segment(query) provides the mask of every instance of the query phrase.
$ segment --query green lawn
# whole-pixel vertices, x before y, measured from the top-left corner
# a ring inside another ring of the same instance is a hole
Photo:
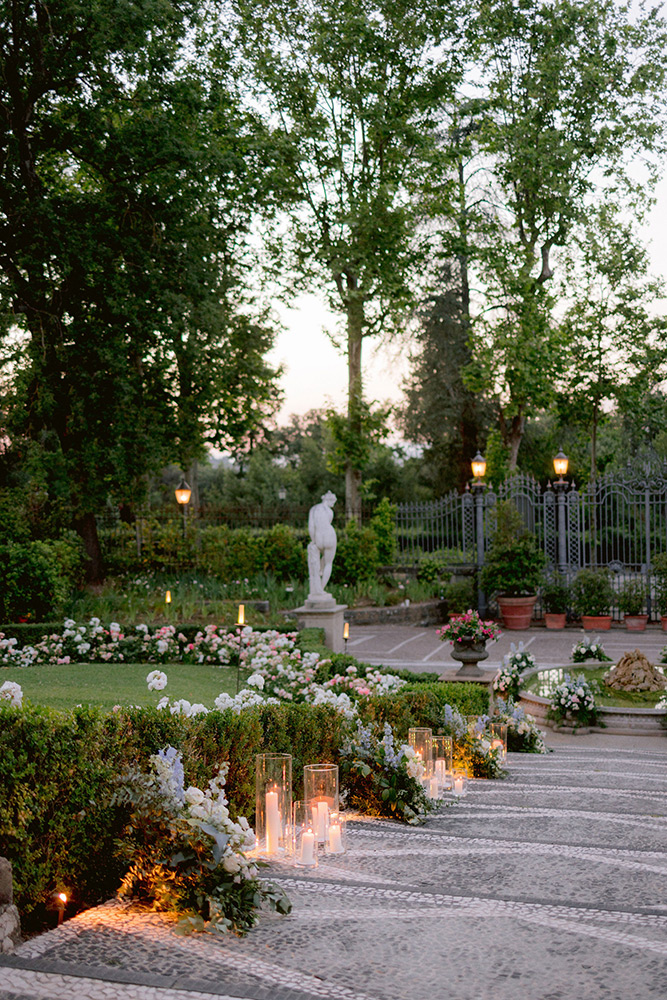
[[[84,664],[37,666],[22,668],[0,668],[0,686],[6,679],[20,683],[25,697],[33,703],[66,710],[79,704],[100,706],[106,710],[118,705],[155,706],[163,695],[168,695],[172,701],[184,698],[192,702],[199,702],[211,708],[216,697],[223,691],[233,696],[236,692],[236,668],[219,668],[211,665],[169,664]],[[147,691],[146,676],[152,669],[159,669],[168,675],[168,683],[164,691]],[[242,688],[249,672],[241,670],[239,682]]]
[[[593,686],[596,703],[602,707],[618,707],[622,708],[633,707],[651,708],[662,699],[667,698],[667,689],[660,692],[627,692],[614,690],[606,687],[603,681],[603,676],[613,664],[607,663],[595,668],[578,664],[569,664],[559,669],[575,677],[583,674],[589,683],[597,682],[599,687]],[[529,678],[525,685],[527,690],[548,698],[551,692],[563,678],[559,671],[554,669],[550,671],[541,671]]]

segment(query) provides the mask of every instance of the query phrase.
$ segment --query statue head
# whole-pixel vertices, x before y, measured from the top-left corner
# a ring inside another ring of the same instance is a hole
[[[334,505],[337,499],[336,495],[331,491],[327,491],[321,498],[322,502],[330,506]]]

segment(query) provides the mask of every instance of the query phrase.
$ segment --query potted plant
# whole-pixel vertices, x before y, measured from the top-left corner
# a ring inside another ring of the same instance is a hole
[[[562,575],[556,573],[551,578],[542,591],[542,601],[544,612],[545,624],[548,629],[563,629],[566,623],[567,613],[571,598],[571,592],[566,580]]]
[[[512,630],[525,629],[529,627],[546,560],[544,553],[538,547],[534,534],[526,529],[520,514],[512,502],[506,501],[498,504],[497,525],[480,577],[481,586],[487,594],[495,596],[506,628]]]
[[[482,620],[476,610],[470,610],[453,619],[447,624],[436,630],[441,641],[449,641],[453,648],[450,656],[464,665],[456,673],[471,676],[483,676],[483,672],[477,667],[477,663],[489,656],[486,647],[486,641],[499,639],[501,632],[495,622]]]
[[[581,618],[584,629],[596,631],[609,630],[611,625],[611,617],[610,610],[614,594],[607,569],[584,569],[578,573],[572,587],[573,608]]]
[[[618,602],[619,608],[624,614],[624,621],[627,631],[644,631],[648,620],[648,614],[643,613],[646,600],[646,589],[642,580],[630,580],[619,591]]]
[[[652,565],[655,583],[655,598],[657,610],[661,617],[662,630],[667,632],[667,553],[660,553],[653,558]]]

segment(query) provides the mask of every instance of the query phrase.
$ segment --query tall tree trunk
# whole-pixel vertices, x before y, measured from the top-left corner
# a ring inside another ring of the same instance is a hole
[[[362,399],[362,348],[364,313],[363,302],[359,296],[352,294],[346,302],[347,318],[348,378],[348,428],[352,439],[360,439],[362,432],[362,412],[360,404]],[[346,521],[355,520],[361,524],[361,492],[362,470],[356,467],[352,456],[346,456]]]
[[[104,567],[102,553],[98,535],[96,519],[94,514],[89,512],[74,520],[75,529],[83,541],[88,559],[86,570],[86,579],[91,583],[101,582],[104,577]]]
[[[518,454],[525,429],[525,420],[524,415],[520,414],[513,417],[510,427],[507,441],[509,448],[508,471],[512,472],[516,470],[518,462]]]

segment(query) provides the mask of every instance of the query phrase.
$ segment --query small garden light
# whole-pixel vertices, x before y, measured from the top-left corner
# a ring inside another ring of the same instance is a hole
[[[171,591],[167,589],[165,596],[165,602],[167,605],[171,604],[172,600]]]
[[[471,464],[472,468],[473,476],[478,480],[482,479],[485,475],[486,471],[486,461],[478,449],[477,455],[473,459]]]
[[[68,901],[67,893],[61,892],[55,892],[53,895],[54,905],[58,912],[58,918],[57,925],[60,926],[63,921],[65,908]]]
[[[245,608],[244,604],[240,604],[238,607],[237,625],[245,625]]]
[[[559,482],[563,482],[563,477],[567,474],[569,461],[568,457],[563,452],[561,448],[553,460],[553,463],[555,472],[559,477]]]
[[[349,637],[349,622],[345,622],[343,630],[343,636],[345,648],[345,652],[347,652],[347,645]]]

